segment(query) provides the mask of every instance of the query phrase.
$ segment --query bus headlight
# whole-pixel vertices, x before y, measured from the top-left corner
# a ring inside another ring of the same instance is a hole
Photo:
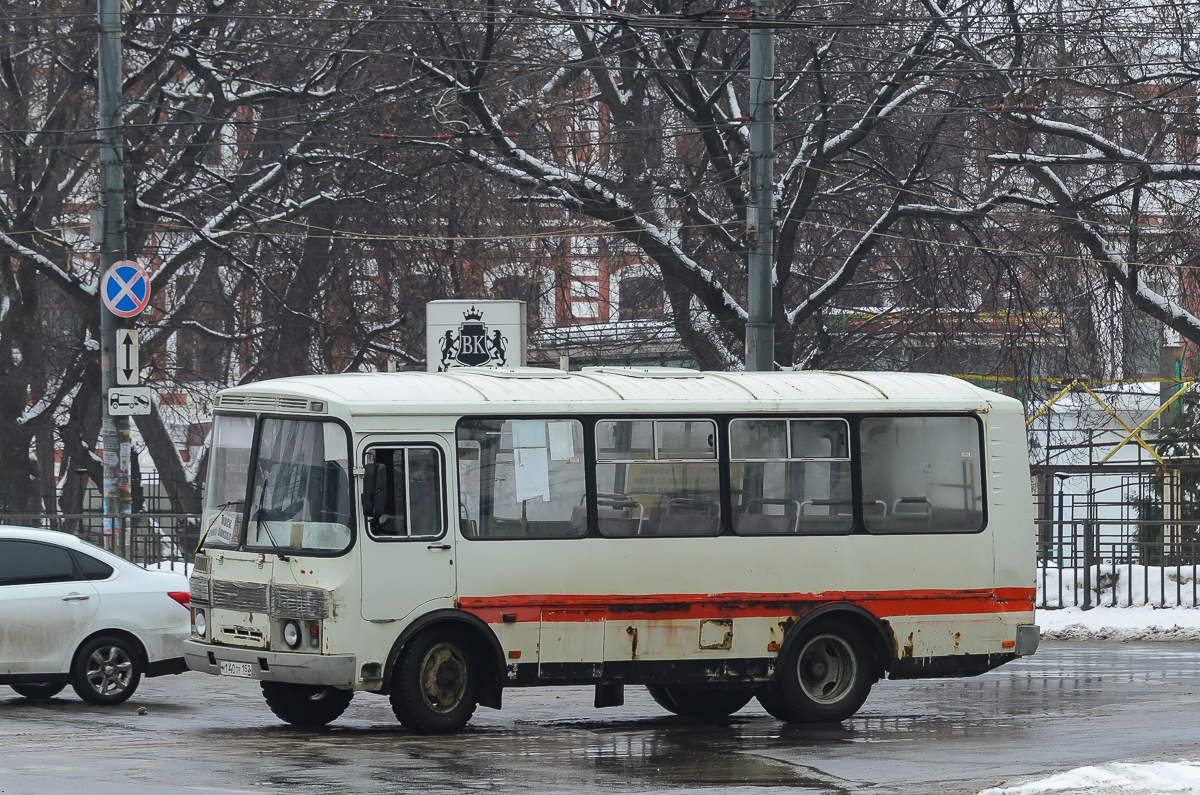
[[[302,635],[300,628],[297,622],[288,620],[284,622],[282,628],[282,636],[285,644],[290,648],[295,649],[300,645]]]
[[[198,637],[203,638],[206,636],[206,620],[204,611],[201,609],[195,609],[193,612],[193,629]]]

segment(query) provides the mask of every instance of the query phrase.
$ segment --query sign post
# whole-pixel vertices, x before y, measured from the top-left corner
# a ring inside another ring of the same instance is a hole
[[[99,257],[101,274],[100,345],[103,466],[104,532],[113,551],[128,555],[129,540],[126,535],[131,504],[130,480],[131,448],[128,418],[109,411],[109,392],[114,386],[117,373],[117,330],[132,327],[131,318],[144,308],[149,299],[149,281],[145,281],[146,292],[139,294],[133,281],[141,282],[127,265],[144,274],[140,267],[126,259],[123,123],[121,99],[121,0],[98,0],[98,81],[101,194],[100,198],[103,220]]]
[[[427,302],[427,369],[431,372],[441,372],[461,368],[500,368],[523,367],[527,361],[527,327],[525,302],[504,300],[440,300]]]

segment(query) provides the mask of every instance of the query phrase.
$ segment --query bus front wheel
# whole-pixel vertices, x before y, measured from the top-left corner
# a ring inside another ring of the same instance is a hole
[[[476,709],[480,674],[472,646],[460,633],[447,629],[434,628],[421,634],[404,650],[395,669],[390,698],[393,711],[400,722],[411,731],[422,734],[453,733],[467,724]]]
[[[261,690],[269,708],[280,720],[299,727],[314,728],[325,726],[343,713],[353,698],[353,691],[327,686],[319,686],[263,681],[261,685]]]
[[[778,664],[777,678],[757,691],[756,696],[766,711],[775,717],[790,723],[835,723],[848,719],[859,710],[869,694],[875,680],[870,646],[856,630],[834,621],[817,621],[802,629]]]

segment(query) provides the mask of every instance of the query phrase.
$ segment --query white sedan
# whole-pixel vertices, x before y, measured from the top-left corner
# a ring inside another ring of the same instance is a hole
[[[134,693],[143,675],[148,677],[185,672],[182,642],[190,636],[189,585],[183,573],[147,570],[65,533],[14,527],[0,527],[0,685],[8,685],[26,698],[50,698],[69,684],[84,701],[105,705],[121,703]]]

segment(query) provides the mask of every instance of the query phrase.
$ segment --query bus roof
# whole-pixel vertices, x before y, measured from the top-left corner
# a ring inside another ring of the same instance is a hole
[[[318,411],[355,416],[487,414],[499,410],[512,413],[695,412],[780,411],[827,412],[909,410],[987,411],[996,406],[1011,403],[1010,410],[1021,410],[1017,401],[949,376],[917,373],[804,371],[800,372],[703,372],[678,368],[598,367],[575,372],[536,368],[516,368],[504,370],[460,369],[445,373],[354,373],[283,378],[243,385],[220,392],[215,406],[222,410],[251,410],[303,413]]]

